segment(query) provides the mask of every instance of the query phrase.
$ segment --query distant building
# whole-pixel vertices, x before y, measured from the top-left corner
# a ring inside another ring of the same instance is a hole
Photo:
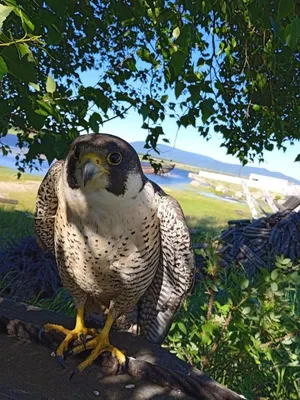
[[[299,195],[300,193],[300,185],[297,185],[288,181],[288,180],[271,177],[257,174],[250,173],[248,185],[250,186],[256,184],[259,185],[254,187],[258,187],[262,188],[266,187],[270,191],[282,193],[286,195]]]
[[[199,175],[200,177],[214,180],[227,182],[236,184],[240,184],[245,180],[249,188],[250,187],[261,189],[266,189],[273,192],[280,193],[286,195],[300,195],[300,185],[297,185],[284,179],[275,178],[268,176],[256,174],[250,174],[249,178],[244,178],[218,173],[204,171],[200,170]]]

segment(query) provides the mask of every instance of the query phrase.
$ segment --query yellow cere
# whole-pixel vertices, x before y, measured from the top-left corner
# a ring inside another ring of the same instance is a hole
[[[103,165],[103,163],[104,159],[100,156],[94,153],[87,153],[83,155],[81,159],[81,162],[83,162],[87,160],[91,160],[94,164],[99,165]]]

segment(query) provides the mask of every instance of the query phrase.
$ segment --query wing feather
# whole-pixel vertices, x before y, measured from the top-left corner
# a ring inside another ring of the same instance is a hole
[[[153,282],[140,300],[138,305],[139,313],[139,322],[141,333],[154,343],[162,343],[166,336],[169,330],[176,313],[181,306],[186,296],[190,294],[194,282],[195,270],[195,262],[191,239],[188,227],[187,227],[183,212],[178,202],[172,197],[167,195],[156,185],[152,183],[157,191],[156,195],[159,197],[158,215],[160,222],[161,246],[161,261]]]
[[[57,184],[62,172],[64,161],[62,160],[58,160],[50,168],[44,178],[39,188],[36,201],[35,224],[35,233],[39,244],[42,249],[54,253],[54,223],[58,205],[57,188]]]

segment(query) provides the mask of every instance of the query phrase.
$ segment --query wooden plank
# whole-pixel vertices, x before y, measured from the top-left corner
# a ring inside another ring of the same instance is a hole
[[[258,213],[255,207],[255,201],[252,197],[249,190],[247,183],[245,180],[242,180],[241,184],[245,195],[246,196],[246,200],[247,202],[253,218],[256,219],[258,219],[259,218]]]
[[[287,209],[294,210],[298,210],[298,208],[300,205],[300,196],[289,196],[289,197],[281,206],[282,209],[285,210],[289,210]]]
[[[273,200],[273,199],[270,195],[268,190],[265,188],[263,188],[263,192],[266,200],[268,204],[272,210],[274,212],[278,212],[279,210],[279,208],[278,208]]]

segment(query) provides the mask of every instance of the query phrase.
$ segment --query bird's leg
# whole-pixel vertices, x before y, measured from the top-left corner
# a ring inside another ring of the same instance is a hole
[[[75,327],[72,331],[62,326],[49,323],[44,326],[43,330],[46,332],[53,330],[59,331],[66,335],[65,339],[63,341],[59,346],[56,353],[58,360],[62,365],[63,362],[63,357],[66,350],[68,350],[69,343],[73,340],[78,339],[82,341],[85,347],[86,336],[89,335],[94,336],[97,334],[97,330],[95,329],[86,328],[84,322],[84,305],[77,309],[76,318],[76,322]]]
[[[101,353],[106,352],[111,352],[112,356],[116,357],[120,365],[120,366],[124,366],[126,362],[126,357],[124,353],[117,348],[110,344],[109,337],[110,330],[113,323],[114,319],[109,312],[107,318],[107,319],[104,327],[100,333],[94,338],[87,342],[86,346],[79,345],[72,349],[69,354],[77,354],[87,349],[94,349],[91,353],[77,368],[72,374],[71,376],[86,369]]]

